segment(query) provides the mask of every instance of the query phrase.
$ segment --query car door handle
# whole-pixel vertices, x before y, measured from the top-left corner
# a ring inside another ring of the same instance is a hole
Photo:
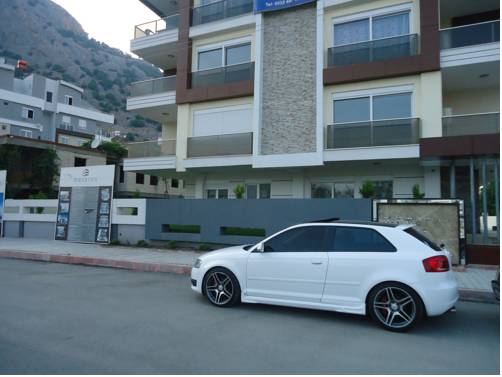
[[[322,261],[316,260],[311,260],[311,264],[316,265],[322,265],[323,263]]]

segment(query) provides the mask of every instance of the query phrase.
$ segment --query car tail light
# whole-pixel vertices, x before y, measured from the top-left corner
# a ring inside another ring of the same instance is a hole
[[[439,255],[441,256],[434,256],[423,260],[423,265],[425,269],[426,272],[444,272],[449,271],[449,262],[447,257],[443,255]]]

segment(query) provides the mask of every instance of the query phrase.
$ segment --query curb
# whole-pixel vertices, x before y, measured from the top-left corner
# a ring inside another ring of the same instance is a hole
[[[2,250],[0,253],[0,258],[10,259],[27,260],[45,262],[103,267],[115,268],[147,272],[170,273],[185,275],[191,274],[191,266],[185,265],[162,263],[133,262],[129,261],[108,259],[101,258],[83,257],[67,255],[53,254],[38,252],[12,251],[6,251]]]
[[[485,291],[466,289],[459,289],[459,300],[463,301],[487,303],[496,304],[498,303],[493,292],[491,291]]]

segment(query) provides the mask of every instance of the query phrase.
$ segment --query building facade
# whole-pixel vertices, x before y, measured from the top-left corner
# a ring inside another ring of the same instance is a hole
[[[466,200],[466,227],[473,243],[498,243],[498,189],[487,190],[491,186],[498,186],[499,140],[499,3],[495,1],[474,2],[465,0],[322,0],[291,8],[267,12],[255,12],[254,0],[181,0],[175,3],[158,0],[141,1],[160,16],[159,20],[136,26],[131,51],[165,71],[165,77],[133,84],[127,108],[163,123],[163,139],[134,145],[123,165],[126,171],[164,175],[185,180],[186,197],[223,199],[235,197],[234,188],[243,186],[246,198],[314,198],[363,197],[365,181],[372,181],[374,198],[413,198],[413,188],[427,198],[460,198]]]

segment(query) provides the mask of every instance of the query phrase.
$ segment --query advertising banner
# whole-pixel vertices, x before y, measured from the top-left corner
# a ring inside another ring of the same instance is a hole
[[[3,170],[1,171],[0,172],[0,237],[4,236],[3,235],[3,225],[4,209],[5,201],[6,181],[7,171]]]
[[[262,12],[273,11],[283,9],[294,7],[309,3],[315,2],[315,0],[255,0],[254,2],[255,12],[258,13]]]
[[[55,239],[79,242],[98,243],[109,243],[111,230],[111,214],[115,168],[112,164],[103,166],[97,166],[66,168],[61,168],[58,209],[55,235]]]

